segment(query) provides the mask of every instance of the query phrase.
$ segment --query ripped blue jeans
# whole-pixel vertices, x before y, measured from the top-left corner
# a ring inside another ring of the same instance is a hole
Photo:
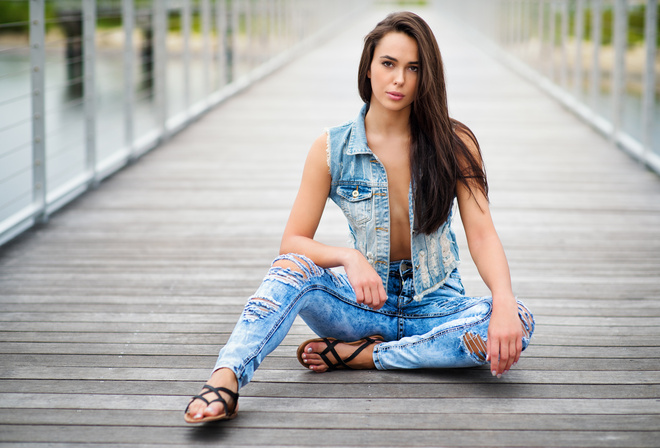
[[[331,337],[346,341],[354,341],[371,335],[382,335],[386,342],[374,346],[373,359],[377,369],[449,368],[478,366],[486,363],[486,347],[487,333],[492,307],[492,297],[466,297],[459,274],[455,270],[441,288],[418,301],[413,300],[412,268],[409,261],[397,261],[390,264],[387,300],[381,309],[375,310],[356,302],[355,294],[345,274],[321,268],[302,255],[282,255],[274,261],[287,260],[295,264],[300,270],[272,266],[256,293],[248,302],[226,345],[221,350],[214,369],[229,368],[236,374],[240,388],[248,384],[263,359],[281,343],[298,314],[319,337]],[[523,330],[523,349],[527,347],[534,329],[534,317],[522,303],[518,301],[519,313]]]

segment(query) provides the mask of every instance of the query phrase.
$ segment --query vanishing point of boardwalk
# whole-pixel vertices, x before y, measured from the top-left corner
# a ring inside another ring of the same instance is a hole
[[[435,28],[448,72],[450,112],[473,128],[483,148],[491,186],[493,215],[510,261],[515,291],[537,315],[537,332],[517,368],[498,381],[485,369],[395,372],[362,371],[315,374],[299,367],[294,348],[311,334],[302,321],[295,325],[284,344],[268,357],[250,385],[243,389],[237,420],[196,428],[183,424],[183,408],[205,379],[242,308],[278,252],[279,239],[295,194],[308,145],[327,127],[355,116],[360,105],[355,80],[362,36],[388,11],[374,8],[329,39],[262,81],[224,103],[160,147],[55,214],[47,225],[35,227],[0,249],[0,445],[21,447],[135,446],[516,446],[655,447],[660,438],[660,180],[534,87],[466,40],[433,9],[419,11]],[[347,228],[337,208],[330,203],[318,237],[331,244],[346,244]],[[462,271],[468,293],[486,293],[471,262],[457,218],[455,227],[461,239]]]

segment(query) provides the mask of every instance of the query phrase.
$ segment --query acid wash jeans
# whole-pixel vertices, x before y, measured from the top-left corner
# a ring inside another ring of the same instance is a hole
[[[263,359],[281,343],[298,314],[319,337],[331,337],[345,341],[352,341],[379,334],[387,341],[376,345],[373,354],[373,360],[377,369],[452,368],[480,366],[486,363],[486,343],[488,326],[492,308],[492,297],[467,297],[458,272],[454,271],[443,287],[419,301],[413,301],[412,264],[408,261],[390,262],[387,301],[379,311],[356,302],[355,294],[345,274],[321,268],[302,255],[288,254],[276,258],[274,262],[285,260],[295,263],[299,270],[272,266],[260,287],[248,302],[226,345],[221,350],[214,369],[229,368],[235,373],[240,387],[247,385]],[[522,303],[518,302],[519,315],[523,331],[523,350],[528,346],[535,325],[533,316]]]

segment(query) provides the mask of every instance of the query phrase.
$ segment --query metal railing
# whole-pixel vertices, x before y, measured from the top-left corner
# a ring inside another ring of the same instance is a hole
[[[469,25],[473,34],[487,38],[480,41],[495,43],[494,49],[514,68],[541,87],[615,143],[660,175],[660,62],[658,51],[658,0],[445,0],[438,5]]]
[[[321,36],[328,33],[369,2],[365,0],[44,0],[15,1],[0,0],[0,246],[36,223],[46,221],[52,213],[108,176],[153,148],[206,111],[283,64]]]

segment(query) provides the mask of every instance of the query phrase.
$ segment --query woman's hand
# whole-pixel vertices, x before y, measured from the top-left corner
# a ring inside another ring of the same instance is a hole
[[[358,250],[352,250],[344,263],[344,269],[351,285],[355,291],[357,302],[362,303],[376,310],[381,308],[387,300],[387,295],[384,289],[383,283],[381,278],[363,255]]]
[[[493,297],[493,309],[488,329],[487,348],[487,360],[490,360],[491,366],[491,372],[498,377],[505,373],[514,365],[518,362],[522,351],[522,338],[523,334],[522,325],[518,313],[517,303],[513,297],[509,298],[499,298]]]

